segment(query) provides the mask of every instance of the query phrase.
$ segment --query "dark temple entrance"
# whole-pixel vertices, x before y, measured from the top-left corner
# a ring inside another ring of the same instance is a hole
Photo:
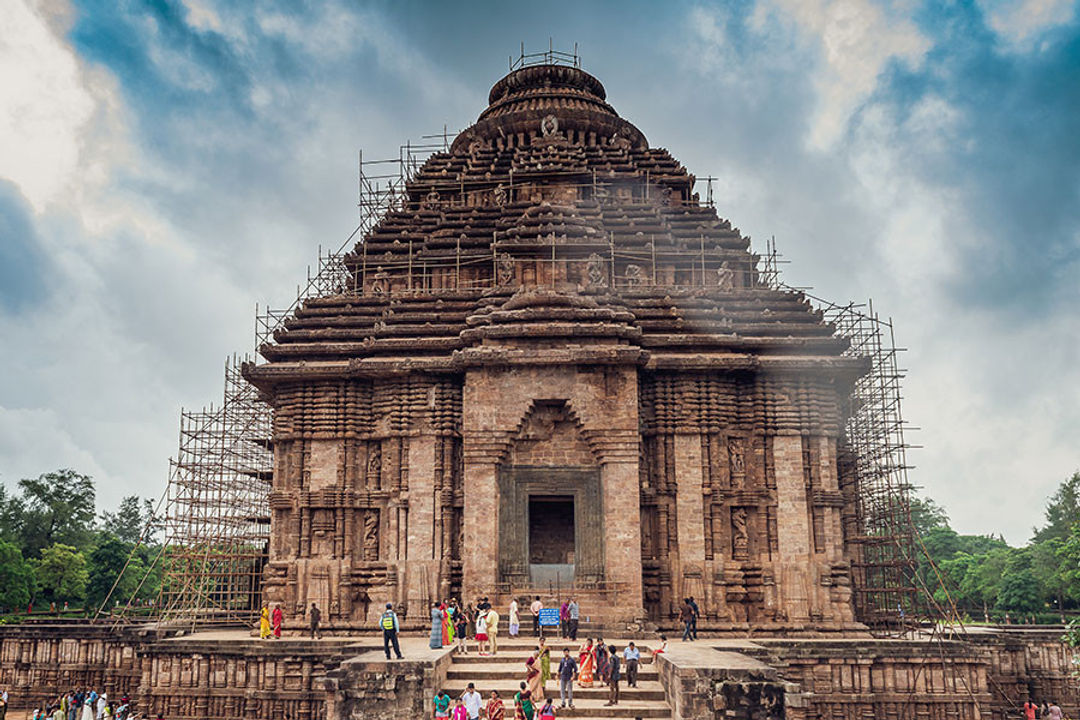
[[[500,504],[499,509],[499,555],[500,581],[514,588],[561,586],[598,583],[603,579],[603,541],[602,524],[595,519],[603,517],[600,495],[599,469],[593,468],[563,467],[502,466],[499,473]]]
[[[547,584],[565,585],[572,580],[574,572],[575,536],[574,500],[572,496],[547,495],[534,495],[529,497],[528,516],[528,532],[530,575],[534,584],[542,585]]]

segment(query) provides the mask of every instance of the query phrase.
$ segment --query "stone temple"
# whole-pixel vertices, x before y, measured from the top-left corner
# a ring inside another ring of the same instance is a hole
[[[1061,628],[1022,626],[964,629],[957,623],[917,622],[914,581],[874,573],[913,562],[878,521],[898,518],[888,494],[878,497],[860,467],[873,454],[850,427],[866,408],[862,388],[878,371],[850,334],[800,293],[780,286],[744,236],[695,193],[695,176],[613,110],[598,79],[548,54],[540,64],[523,63],[495,84],[480,119],[409,174],[378,221],[362,227],[360,240],[292,311],[275,316],[272,337],[258,349],[266,362],[226,368],[226,403],[216,411],[182,415],[180,460],[170,486],[166,578],[156,618],[125,614],[94,622],[50,620],[0,626],[0,683],[16,709],[32,707],[78,687],[132,695],[144,716],[175,719],[406,720],[429,716],[435,691],[461,692],[469,681],[512,698],[534,640],[502,638],[497,658],[428,649],[429,602],[487,596],[504,615],[511,599],[541,594],[548,607],[573,594],[586,616],[581,633],[655,650],[664,631],[674,640],[612,708],[601,687],[576,690],[577,708],[558,717],[772,720],[1004,720],[1027,698],[1057,701],[1075,717],[1080,696]],[[385,661],[374,621],[389,602],[404,619],[406,659]],[[285,609],[285,637],[272,641],[253,638],[251,623],[264,602]],[[702,607],[701,641],[678,643],[675,610],[688,595]],[[303,637],[312,602],[321,608],[325,639]],[[901,627],[897,605],[910,611]]]
[[[298,625],[311,601],[327,608],[336,628],[367,627],[387,600],[422,618],[433,598],[490,596],[500,604],[556,583],[604,610],[608,621],[669,620],[684,596],[697,597],[709,628],[834,631],[852,628],[852,499],[839,457],[848,392],[866,367],[799,294],[771,289],[761,282],[747,238],[694,194],[695,176],[613,109],[599,80],[574,66],[540,65],[521,68],[496,83],[479,120],[426,162],[408,185],[407,196],[346,258],[354,287],[344,294],[308,300],[261,351],[269,362],[244,371],[275,408],[271,543],[264,588],[267,599],[287,607]]]

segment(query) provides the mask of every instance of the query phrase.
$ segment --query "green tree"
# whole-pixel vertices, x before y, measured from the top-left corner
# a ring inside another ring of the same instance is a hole
[[[23,610],[29,605],[35,589],[33,566],[24,559],[21,551],[15,544],[5,541],[0,541],[0,606],[6,610]]]
[[[90,581],[88,585],[88,602],[91,610],[95,610],[108,600],[110,606],[118,601],[122,604],[127,602],[145,573],[145,567],[138,555],[132,556],[131,546],[104,532],[99,537],[98,543],[89,558],[90,572]],[[133,562],[128,562],[130,556]]]
[[[1077,471],[1068,479],[1062,483],[1047,504],[1045,515],[1047,524],[1042,528],[1035,531],[1033,540],[1038,543],[1051,539],[1057,539],[1063,541],[1068,537],[1073,526],[1080,522],[1080,471]]]
[[[1023,613],[1030,613],[1039,610],[1043,605],[1035,575],[1029,567],[1025,567],[1012,571],[1006,572],[1002,578],[996,604],[999,609],[1012,612]]]
[[[37,564],[36,574],[38,583],[47,599],[59,603],[68,602],[81,603],[85,598],[89,578],[86,557],[73,546],[57,543],[42,551],[40,559]]]
[[[141,538],[145,544],[152,544],[159,528],[159,523],[155,522],[152,503],[148,500],[141,501],[137,495],[124,497],[115,513],[103,512],[102,516],[101,525],[103,531],[130,545],[135,545]],[[144,538],[143,533],[149,524],[149,530]]]
[[[23,520],[20,533],[23,552],[30,557],[37,557],[43,549],[60,542],[80,549],[87,547],[92,539],[95,514],[95,489],[91,477],[66,469],[40,475],[38,479],[24,479],[19,481],[24,503]]]
[[[933,500],[928,498],[914,497],[910,503],[910,510],[912,525],[918,534],[925,537],[931,530],[942,528],[948,528],[948,516],[945,510]]]

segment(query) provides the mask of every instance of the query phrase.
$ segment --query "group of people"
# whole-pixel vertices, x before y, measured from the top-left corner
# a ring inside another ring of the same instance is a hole
[[[621,651],[613,644],[608,644],[601,638],[588,638],[575,654],[569,646],[564,647],[557,668],[552,672],[551,648],[542,636],[538,644],[525,661],[525,676],[511,700],[514,720],[550,720],[556,717],[555,697],[547,695],[547,682],[557,676],[559,683],[559,709],[574,708],[573,694],[575,682],[579,687],[590,688],[598,681],[609,688],[608,706],[618,705],[620,684],[624,677],[629,687],[637,687],[639,666],[642,661],[641,651],[632,641]],[[469,683],[465,692],[453,700],[445,690],[436,695],[433,701],[433,719],[438,720],[477,720],[482,717],[488,720],[504,720],[507,710],[504,699],[497,690],[492,690],[485,702],[473,683]],[[661,646],[652,652],[654,657],[667,651],[667,637],[661,636]]]
[[[500,616],[486,597],[476,599],[476,603],[463,606],[459,600],[449,600],[439,603],[433,603],[431,609],[431,633],[429,643],[429,648],[436,649],[457,644],[463,654],[468,654],[468,640],[471,633],[476,642],[478,654],[482,656],[495,655],[497,651]],[[515,617],[512,605],[511,614],[511,634],[516,634],[514,621]]]
[[[280,605],[275,605],[272,611],[265,605],[261,609],[259,624],[259,634],[261,639],[277,639],[281,638],[284,615]],[[307,612],[311,638],[321,638],[320,630],[321,612],[316,602],[312,602]]]
[[[111,701],[105,692],[99,694],[95,691],[82,689],[61,695],[43,707],[36,708],[31,715],[31,720],[124,720],[132,716],[131,702],[127,695],[122,696],[118,702]],[[3,692],[2,700],[6,711],[7,693]]]
[[[261,639],[280,639],[282,630],[283,616],[283,612],[280,605],[275,605],[272,612],[268,606],[264,605],[261,611],[259,633]]]
[[[1040,705],[1029,700],[1026,700],[1021,709],[1025,720],[1047,719],[1052,720],[1062,720],[1066,717],[1060,707],[1054,702],[1044,702]]]
[[[684,599],[679,612],[679,620],[684,624],[684,629],[682,641],[693,640],[698,640],[697,622],[700,615],[700,609],[693,597],[691,596]]]

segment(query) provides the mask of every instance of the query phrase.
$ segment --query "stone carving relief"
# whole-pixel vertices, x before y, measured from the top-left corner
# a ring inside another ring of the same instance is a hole
[[[542,136],[546,138],[560,137],[559,126],[558,120],[554,115],[550,114],[545,116],[541,121],[540,128]]]
[[[387,273],[383,271],[381,267],[378,267],[371,284],[371,292],[376,295],[384,295],[389,289],[389,277]]]
[[[629,264],[626,268],[626,275],[625,275],[627,283],[630,287],[638,287],[644,283],[644,275],[641,266],[636,264]]]
[[[475,156],[484,150],[485,145],[482,139],[477,138],[471,141],[468,147],[468,151],[470,155]]]
[[[729,474],[732,487],[737,489],[743,486],[745,478],[745,451],[742,440],[738,438],[731,438],[728,445],[729,467]]]
[[[587,266],[587,280],[589,285],[594,286],[602,285],[606,284],[605,280],[604,265],[604,260],[598,253],[594,253],[589,256]]]
[[[369,488],[381,488],[381,449],[376,443],[369,447],[369,454],[366,477],[366,483]]]
[[[497,261],[496,274],[497,285],[506,286],[514,284],[515,280],[515,265],[513,259],[509,254],[504,252],[499,255]]]
[[[379,554],[379,510],[365,510],[363,518],[363,560],[370,561],[378,560]]]
[[[424,209],[433,210],[440,208],[440,194],[435,190],[431,190],[425,197],[421,207]]]
[[[747,527],[748,519],[748,514],[745,508],[738,507],[732,509],[731,521],[732,527],[732,550],[734,559],[739,560],[746,560],[748,557],[748,531]]]
[[[504,185],[500,183],[494,188],[492,197],[495,205],[499,207],[505,206],[507,201],[507,191]]]
[[[724,261],[717,270],[717,286],[720,290],[729,291],[734,290],[735,274],[734,270],[730,268],[727,261]]]

